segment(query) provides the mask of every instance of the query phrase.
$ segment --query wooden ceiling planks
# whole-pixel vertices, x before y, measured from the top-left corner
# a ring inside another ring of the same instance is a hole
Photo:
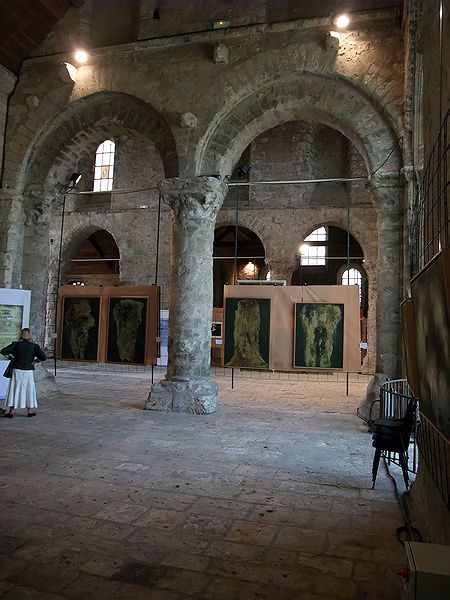
[[[17,74],[20,68],[22,60],[30,56],[35,49],[45,38],[55,25],[58,20],[63,17],[67,10],[72,6],[79,6],[83,0],[32,0],[1,0],[0,5],[0,64]]]

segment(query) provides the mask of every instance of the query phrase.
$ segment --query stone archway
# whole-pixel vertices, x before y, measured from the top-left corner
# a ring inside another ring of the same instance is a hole
[[[354,86],[344,79],[309,73],[269,82],[254,90],[235,104],[224,114],[215,117],[200,143],[196,155],[196,173],[216,172],[224,176],[230,174],[233,166],[249,143],[264,131],[277,125],[292,120],[307,119],[318,121],[339,131],[351,141],[361,154],[366,164],[367,172],[371,173],[383,163],[396,144],[396,137],[392,129],[378,111],[374,104]],[[401,160],[398,151],[393,150],[391,160],[383,165],[386,172],[398,169]]]
[[[261,279],[267,271],[265,264],[265,249],[263,243],[258,235],[250,229],[241,225],[237,226],[237,245],[236,241],[236,226],[228,224],[216,226],[214,234],[213,257],[213,306],[223,308],[223,285],[233,284],[235,279]]]
[[[111,256],[114,252],[120,259],[120,248],[117,242],[117,236],[106,229],[99,223],[95,222],[73,229],[66,233],[63,239],[61,251],[59,251],[59,241],[54,238],[50,238],[50,252],[48,266],[48,274],[43,283],[46,290],[46,294],[42,301],[45,301],[45,322],[43,326],[45,345],[51,348],[54,330],[55,314],[58,296],[58,286],[57,275],[59,270],[59,285],[63,285],[68,283],[68,277],[71,272],[72,259],[76,256],[81,246],[98,232],[103,232],[107,235],[110,250],[112,249]],[[94,284],[94,281],[82,281],[87,284]],[[61,256],[61,264],[59,265],[59,256]],[[107,281],[100,284],[109,283]]]
[[[398,202],[400,185],[398,174],[403,158],[396,135],[390,124],[382,113],[375,98],[371,100],[369,94],[365,94],[344,78],[322,74],[303,73],[282,77],[278,80],[263,83],[222,110],[211,123],[200,143],[196,155],[196,173],[216,173],[223,177],[230,175],[234,165],[248,145],[261,133],[279,124],[294,120],[307,119],[319,122],[339,131],[351,141],[363,158],[370,187],[370,197],[377,211],[378,221],[378,246],[377,269],[378,292],[376,301],[378,314],[389,315],[389,319],[380,320],[377,324],[377,338],[376,369],[379,381],[386,376],[391,378],[397,375],[398,352],[399,296],[399,257],[401,253],[399,237],[401,207]],[[370,388],[372,392],[376,393],[376,385]]]
[[[45,180],[59,153],[66,151],[66,160],[70,161],[70,143],[81,132],[89,133],[99,123],[105,123],[104,130],[108,135],[107,125],[109,121],[119,127],[135,131],[152,140],[158,150],[164,167],[165,177],[173,177],[178,175],[178,155],[175,140],[169,126],[162,116],[143,100],[127,94],[115,92],[98,92],[82,98],[65,107],[49,120],[32,143],[21,162],[16,162],[12,159],[5,164],[4,179],[19,191],[25,191],[31,184],[34,190],[39,184],[43,186]]]
[[[22,206],[28,216],[23,221],[21,235],[26,239],[25,248],[35,248],[44,239],[48,239],[51,227],[58,228],[58,216],[54,217],[56,208],[60,212],[62,202],[59,194],[60,184],[66,182],[76,166],[80,150],[89,140],[94,141],[108,135],[111,129],[114,133],[131,132],[152,142],[160,156],[163,170],[163,177],[178,175],[178,161],[176,145],[171,131],[165,120],[149,105],[143,101],[127,94],[112,92],[98,92],[74,102],[57,113],[42,129],[29,148],[25,157],[14,165],[10,162],[6,167],[13,185],[21,192]],[[46,244],[39,254],[23,252],[22,285],[33,287],[32,314],[33,322],[39,323],[38,330],[43,330],[43,319],[48,294],[55,294],[54,290],[47,290],[46,281],[50,248]],[[12,177],[13,168],[17,168],[17,176]],[[17,244],[17,253],[22,252]],[[100,222],[97,229],[103,228]]]

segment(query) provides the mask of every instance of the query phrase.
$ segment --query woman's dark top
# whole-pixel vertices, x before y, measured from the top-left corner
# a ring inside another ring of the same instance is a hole
[[[34,370],[33,360],[37,359],[40,361],[46,361],[46,356],[38,344],[28,340],[21,340],[17,342],[13,342],[1,350],[0,353],[6,356],[10,355],[14,356],[13,368],[21,370]]]

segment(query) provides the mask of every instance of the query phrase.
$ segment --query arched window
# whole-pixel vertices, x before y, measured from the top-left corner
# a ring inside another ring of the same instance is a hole
[[[110,140],[106,140],[97,148],[96,155],[94,177],[94,191],[111,191],[113,182],[114,161],[115,149],[115,143]]]
[[[350,268],[343,271],[341,278],[341,285],[359,285],[359,291],[360,305],[362,298],[362,277],[361,273],[358,269],[354,268]]]
[[[312,233],[305,238],[300,250],[301,266],[311,266],[326,265],[326,245],[322,245],[321,242],[327,242],[328,238],[328,235],[326,227],[320,227],[312,232]]]

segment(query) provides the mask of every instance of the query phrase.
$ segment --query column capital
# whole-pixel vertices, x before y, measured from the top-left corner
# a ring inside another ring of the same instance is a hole
[[[227,192],[228,187],[226,182],[220,179],[212,177],[193,177],[191,178],[174,178],[163,180],[159,185],[159,190],[163,197],[164,202],[170,206],[177,217],[185,221],[210,220],[215,220]]]

